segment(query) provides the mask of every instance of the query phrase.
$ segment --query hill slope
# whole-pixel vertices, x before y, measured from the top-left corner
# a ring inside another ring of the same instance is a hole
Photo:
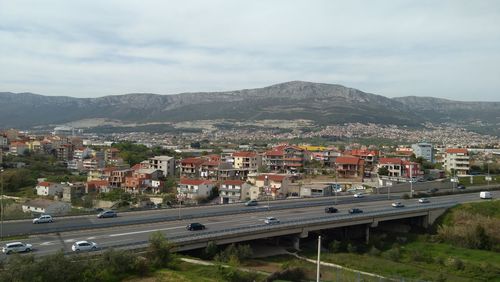
[[[500,120],[500,103],[468,102],[460,102],[433,98],[407,97],[391,99],[383,96],[366,93],[359,90],[338,85],[297,81],[293,81],[262,88],[223,92],[187,93],[172,95],[142,94],[131,94],[93,98],[78,98],[55,96],[45,96],[28,93],[0,93],[0,113],[1,127],[11,127],[26,128],[38,125],[59,124],[90,118],[102,118],[118,120],[126,122],[182,121],[221,119],[248,120],[275,119],[308,119],[320,124],[332,123],[361,122],[384,123],[414,126],[426,121],[442,121],[453,120],[458,121],[483,120],[488,122]]]

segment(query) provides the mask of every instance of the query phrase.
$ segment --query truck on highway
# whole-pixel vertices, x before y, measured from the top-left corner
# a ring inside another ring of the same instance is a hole
[[[492,196],[490,192],[488,191],[481,191],[480,194],[480,198],[483,199],[492,199]]]

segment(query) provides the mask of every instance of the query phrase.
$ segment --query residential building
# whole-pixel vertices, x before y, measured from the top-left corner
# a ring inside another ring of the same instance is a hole
[[[325,184],[304,184],[300,189],[300,197],[317,197],[332,196],[333,194],[333,190],[331,185]]]
[[[115,170],[111,172],[111,176],[109,178],[109,186],[113,188],[121,188],[123,184],[124,185],[126,177],[131,176],[133,171],[130,169],[118,169],[120,170]]]
[[[0,149],[3,148],[8,148],[8,140],[7,136],[6,136],[2,134],[0,134]]]
[[[267,167],[270,171],[290,173],[295,173],[303,169],[305,162],[307,158],[306,152],[304,149],[294,146],[284,145],[280,145],[264,153],[264,162]]]
[[[258,199],[260,194],[260,190],[259,187],[246,183],[242,185],[241,192],[241,199],[244,201],[250,200],[254,200]]]
[[[167,156],[154,156],[156,157],[149,158],[149,168],[152,169],[157,169],[162,171],[164,177],[171,177],[175,176],[175,158]]]
[[[389,177],[404,178],[408,179],[411,178],[420,178],[423,174],[419,163],[413,162],[408,161],[397,158],[380,158],[379,163],[377,167],[379,169],[383,167],[387,168]]]
[[[104,150],[104,159],[105,163],[107,163],[114,159],[120,158],[119,157],[120,150],[116,148],[108,148]]]
[[[63,186],[62,199],[63,201],[70,202],[70,204],[73,199],[81,197],[84,193],[85,191],[85,187],[84,183],[67,183],[67,185]]]
[[[110,191],[109,184],[110,183],[106,180],[89,180],[91,181],[87,181],[85,185],[85,193],[105,193]]]
[[[249,182],[260,188],[261,195],[270,196],[274,198],[279,197],[285,197],[288,192],[288,187],[293,181],[293,176],[285,174],[260,174],[260,175],[249,177]]]
[[[49,200],[45,199],[36,199],[25,202],[22,206],[23,212],[30,212],[39,214],[62,215],[67,214],[71,209],[71,205],[66,202]]]
[[[470,157],[466,148],[449,148],[445,150],[444,161],[444,168],[447,172],[452,173],[455,175],[460,176],[468,175],[470,168]]]
[[[42,196],[53,196],[59,193],[62,193],[64,185],[57,183],[55,183],[43,181],[38,183],[35,188],[37,195]]]
[[[27,150],[28,152],[28,146],[23,142],[17,141],[13,141],[15,142],[11,142],[9,148],[9,153],[15,155],[23,155]]]
[[[349,155],[360,158],[364,161],[364,165],[365,169],[371,170],[374,166],[377,160],[378,155],[379,157],[379,153],[377,150],[359,149],[352,149],[354,150],[347,151],[343,154],[348,155]]]
[[[412,145],[413,152],[418,159],[420,157],[432,163],[434,163],[435,159],[434,161],[433,145],[429,143],[417,143]]]
[[[364,160],[358,157],[344,156],[340,156],[342,157],[337,157],[335,162],[336,166],[336,173],[337,173],[339,177],[347,178],[354,177],[362,177],[364,173]]]
[[[214,183],[208,180],[190,179],[181,179],[177,187],[177,197],[183,201],[188,200],[186,201],[197,202],[201,199],[209,197],[211,195],[213,187],[215,186]]]
[[[234,168],[238,169],[242,168],[249,169],[257,171],[258,168],[260,164],[259,165],[259,160],[261,160],[260,156],[255,152],[245,151],[241,151],[239,152],[234,152],[232,155],[234,159],[234,165],[233,163]]]
[[[57,147],[56,152],[57,158],[58,160],[63,162],[67,162],[73,158],[73,146],[70,144],[61,144],[61,145]]]
[[[180,165],[180,173],[181,177],[196,178],[200,177],[200,169],[202,165],[205,161],[204,159],[197,157],[199,158],[188,158],[181,160]],[[207,175],[204,176],[207,177]]]
[[[29,150],[33,152],[37,152],[37,153],[42,151],[42,143],[38,140],[31,140],[25,144],[27,145]]]
[[[245,183],[245,182],[238,180],[226,180],[221,183],[219,190],[220,202],[222,204],[227,204],[239,202],[242,200],[242,187]]]

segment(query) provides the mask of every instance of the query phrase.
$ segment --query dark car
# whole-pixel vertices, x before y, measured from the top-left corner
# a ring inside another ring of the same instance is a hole
[[[204,230],[206,228],[203,224],[199,223],[191,223],[186,226],[186,229],[191,231],[198,230]]]
[[[440,189],[434,188],[427,190],[428,193],[435,193]]]
[[[459,184],[459,186],[458,184],[456,188],[461,190],[466,188],[463,184]]]
[[[363,211],[361,209],[357,208],[351,208],[353,209],[349,209],[349,213],[351,214],[362,213]]]
[[[100,212],[97,216],[99,218],[106,218],[117,217],[117,213],[116,212],[111,210],[107,210],[107,211]]]
[[[334,207],[326,207],[325,209],[325,213],[337,213],[338,211],[338,209]]]

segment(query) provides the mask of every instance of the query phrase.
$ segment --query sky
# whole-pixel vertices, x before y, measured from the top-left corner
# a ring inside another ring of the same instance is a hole
[[[52,96],[96,97],[129,93],[173,94],[187,92],[207,92],[257,88],[294,80],[338,84],[389,97],[414,96],[428,96],[467,101],[500,101],[500,1],[440,0],[347,1],[293,0],[228,1],[206,0],[194,1],[104,0],[43,0],[0,0],[0,92],[30,92]]]

